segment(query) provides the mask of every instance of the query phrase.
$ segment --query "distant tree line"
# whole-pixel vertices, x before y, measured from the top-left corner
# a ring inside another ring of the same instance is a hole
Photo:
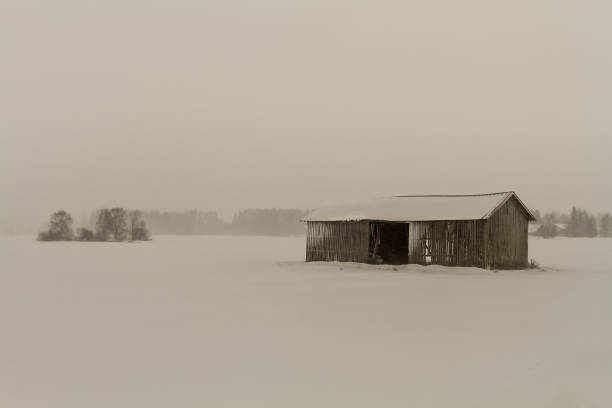
[[[234,216],[230,227],[231,233],[245,235],[300,235],[305,233],[305,225],[299,220],[306,215],[306,211],[294,209],[249,209],[238,212]]]
[[[141,241],[150,240],[150,235],[145,221],[142,217],[142,212],[138,210],[126,210],[119,207],[109,209],[105,208],[95,212],[95,226],[94,230],[84,227],[78,228],[76,232],[73,229],[73,217],[64,210],[57,211],[51,215],[47,231],[39,232],[38,241],[91,241],[104,242]]]
[[[609,213],[605,213],[594,215],[581,208],[573,207],[570,213],[549,212],[542,215],[537,209],[533,211],[537,223],[541,224],[537,231],[533,234],[547,238],[552,238],[557,236],[580,237],[612,237],[612,215]]]
[[[280,236],[301,235],[305,234],[305,225],[299,220],[305,216],[307,211],[296,209],[248,209],[236,213],[231,221],[225,221],[219,218],[217,212],[192,210],[176,212],[143,211],[142,216],[153,234],[160,235],[166,234],[179,235],[271,235]]]
[[[150,211],[126,210],[122,208],[105,208],[93,212],[89,217],[83,217],[82,227],[74,231],[73,226],[74,222],[71,215],[62,210],[51,215],[48,230],[39,234],[39,241],[114,241],[149,240],[149,230],[152,234],[163,235],[258,235],[288,236],[305,234],[305,224],[300,221],[308,211],[297,209],[248,209],[240,211],[234,215],[232,220],[228,222],[221,219],[216,212],[192,210],[186,211]]]
[[[216,212],[206,211],[188,210],[190,211],[173,212],[151,211],[143,211],[142,216],[153,234],[180,235],[193,235],[222,234],[227,231],[227,223],[221,220],[218,216]]]

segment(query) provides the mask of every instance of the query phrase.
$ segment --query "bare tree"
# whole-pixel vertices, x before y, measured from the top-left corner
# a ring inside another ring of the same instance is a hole
[[[612,237],[612,215],[609,213],[607,213],[602,215],[601,220],[601,236],[604,237]]]
[[[94,232],[89,229],[82,227],[84,228],[79,228],[76,235],[75,240],[80,241],[94,241],[96,240],[96,236]]]
[[[138,210],[134,210],[129,212],[129,217],[130,223],[129,227],[131,240],[134,241],[142,241],[150,239],[148,230],[145,222],[142,218],[142,212]]]
[[[112,233],[114,241],[125,241],[128,237],[127,212],[122,208],[117,207],[110,210],[111,218]]]
[[[52,214],[50,218],[48,231],[40,233],[38,237],[39,241],[71,241],[73,238],[73,230],[72,228],[73,220],[70,214],[63,210],[61,210]]]
[[[96,239],[100,241],[109,241],[112,233],[112,217],[111,213],[109,209],[104,208],[97,212],[97,218],[96,222],[95,231]]]

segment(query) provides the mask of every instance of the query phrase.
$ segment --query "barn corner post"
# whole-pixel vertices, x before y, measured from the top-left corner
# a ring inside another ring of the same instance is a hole
[[[312,260],[311,253],[312,249],[311,238],[312,231],[311,230],[311,222],[307,221],[306,222],[307,227],[306,242],[306,246],[305,261],[307,262],[311,262]]]
[[[482,221],[483,230],[482,239],[482,244],[481,242],[483,254],[483,263],[482,268],[485,269],[492,269],[491,265],[489,261],[488,240],[488,228],[487,226],[488,222],[487,218]]]

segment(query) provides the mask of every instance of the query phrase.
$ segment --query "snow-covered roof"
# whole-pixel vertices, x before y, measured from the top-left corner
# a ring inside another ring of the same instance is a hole
[[[355,221],[366,220],[400,222],[447,220],[466,220],[487,219],[501,206],[512,197],[516,198],[531,219],[536,219],[513,191],[496,193],[472,195],[426,195],[400,196],[381,198],[365,202],[349,203],[324,207],[311,211],[301,221]]]

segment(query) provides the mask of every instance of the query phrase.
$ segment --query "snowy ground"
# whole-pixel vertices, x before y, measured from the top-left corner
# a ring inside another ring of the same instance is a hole
[[[304,238],[220,237],[156,237],[155,242],[136,244],[88,243],[36,243],[32,237],[0,237],[0,407],[326,407],[612,407],[612,239],[531,239],[530,253],[547,271],[483,271],[476,269],[407,266],[399,268],[300,263],[304,253]]]

